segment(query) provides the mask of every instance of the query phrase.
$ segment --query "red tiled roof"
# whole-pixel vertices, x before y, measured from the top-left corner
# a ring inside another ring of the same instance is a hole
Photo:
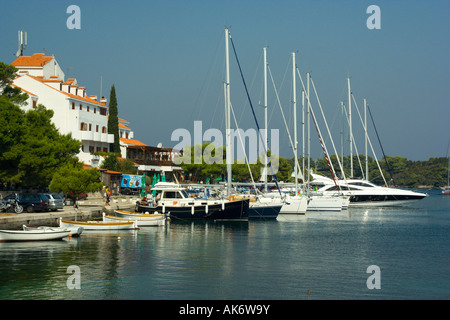
[[[117,125],[121,128],[128,129],[130,129],[130,128],[120,123]]]
[[[33,76],[29,75],[26,75],[24,76],[28,76],[38,81],[59,92],[72,98],[73,98],[88,102],[105,107],[106,107],[106,104],[104,103],[98,102],[98,101],[88,97],[84,97],[80,96],[65,92],[66,91],[61,91],[53,87],[46,84],[45,82],[48,82],[48,80]]]
[[[19,56],[16,60],[11,63],[14,66],[19,67],[17,66],[26,67],[41,67],[45,65],[54,58],[51,56],[47,56],[46,57],[44,53],[36,53],[31,56]]]
[[[126,144],[130,145],[147,146],[147,145],[143,143],[138,140],[132,139],[120,138],[120,142],[121,141]]]

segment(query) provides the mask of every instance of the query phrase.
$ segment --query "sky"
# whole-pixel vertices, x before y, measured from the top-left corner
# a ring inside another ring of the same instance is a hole
[[[333,154],[333,144],[340,154],[342,137],[344,154],[349,155],[349,130],[342,117],[341,100],[348,107],[347,82],[349,77],[356,106],[352,101],[352,131],[358,153],[364,154],[364,131],[358,112],[363,116],[363,98],[367,100],[376,127],[376,133],[368,115],[368,135],[378,160],[382,156],[377,134],[386,155],[405,157],[410,160],[427,160],[431,157],[445,157],[450,137],[450,37],[450,2],[446,0],[421,1],[309,0],[226,0],[102,1],[69,1],[1,0],[0,23],[0,61],[7,63],[14,61],[18,45],[17,32],[22,29],[28,33],[28,44],[23,55],[41,52],[54,55],[67,77],[75,77],[80,85],[85,86],[88,94],[109,97],[111,86],[115,86],[120,118],[128,120],[135,138],[151,146],[175,147],[180,143],[179,138],[172,142],[172,133],[178,129],[187,129],[193,135],[194,121],[202,121],[203,132],[212,127],[224,131],[225,27],[229,28],[259,126],[264,128],[262,47],[267,47],[269,68],[268,87],[268,127],[279,131],[278,148],[281,156],[291,158],[293,154],[287,132],[294,134],[292,92],[292,52],[296,52],[296,64],[306,86],[306,73],[310,72],[319,99],[311,89],[311,104],[328,151]],[[257,128],[234,55],[230,50],[230,97],[239,127],[245,130]],[[302,155],[301,82],[297,76],[298,155]],[[311,158],[324,157],[316,130],[311,122]],[[80,29],[68,29],[67,23],[74,13],[66,10],[71,4],[80,7]],[[380,13],[376,21],[372,11],[366,12],[369,5],[377,5]],[[381,29],[368,29],[367,20],[379,22]],[[287,129],[283,120],[282,110],[286,119]],[[324,117],[330,131],[328,135]],[[323,117],[317,99],[322,107]]]

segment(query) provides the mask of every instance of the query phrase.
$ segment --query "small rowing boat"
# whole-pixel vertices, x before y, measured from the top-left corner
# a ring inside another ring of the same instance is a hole
[[[164,215],[158,215],[158,217],[152,217],[152,219],[144,219],[147,217],[135,217],[131,216],[127,217],[123,217],[104,215],[103,217],[103,221],[108,222],[129,221],[135,221],[138,227],[153,226],[164,226],[166,220]]]
[[[59,223],[60,227],[82,227],[85,231],[94,230],[128,230],[139,229],[135,221],[118,221],[114,222],[96,221],[76,221],[68,220],[60,218]]]
[[[0,242],[15,241],[32,241],[55,240],[60,240],[64,238],[68,237],[71,232],[70,230],[63,228],[43,228],[41,229],[37,228],[33,230],[32,229],[26,230],[0,230]]]
[[[69,230],[70,232],[69,236],[76,237],[80,236],[82,233],[84,229],[85,228],[79,227],[67,227],[63,228],[59,227],[60,228],[56,227],[43,226],[35,227],[23,225],[23,230],[28,231],[38,230],[49,229],[53,229]]]
[[[132,220],[138,219],[141,220],[157,220],[166,219],[166,215],[164,214],[158,214],[157,212],[153,213],[146,213],[132,212],[121,210],[115,210],[114,213],[116,217],[126,218]]]

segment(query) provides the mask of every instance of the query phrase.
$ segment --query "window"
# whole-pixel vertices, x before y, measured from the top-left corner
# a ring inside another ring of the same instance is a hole
[[[102,133],[106,133],[106,128],[104,125],[102,128]]]
[[[100,152],[101,151],[101,147],[96,147],[96,152]]]
[[[87,123],[81,122],[80,125],[80,130],[83,131],[87,131]]]
[[[99,125],[96,125],[96,132],[99,132]],[[94,108],[94,110],[95,110],[95,109]]]
[[[92,131],[92,124],[89,124],[89,131]]]
[[[36,108],[37,104],[37,101],[35,100],[33,100],[33,108]]]
[[[96,108],[94,106],[94,114],[96,114]]]
[[[81,151],[84,152],[84,145],[81,146]]]
[[[87,112],[89,112],[90,108],[91,107],[87,106]]]
[[[177,198],[177,192],[171,191],[165,191],[164,194],[164,198],[167,199],[172,199]]]
[[[72,102],[72,110],[75,110],[75,104],[76,103]]]
[[[89,146],[89,152],[92,153],[94,152],[94,146]]]
[[[104,147],[103,150],[103,152],[108,152],[108,148],[106,147]]]
[[[106,113],[106,108],[100,108],[100,113],[101,115],[105,115],[106,117],[107,111]]]
[[[127,133],[126,131],[126,139],[128,139],[129,135],[128,131]]]
[[[82,104],[80,104],[80,110],[82,110]]]

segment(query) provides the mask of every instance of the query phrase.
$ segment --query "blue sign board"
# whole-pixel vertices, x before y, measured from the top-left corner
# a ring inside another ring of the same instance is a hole
[[[142,187],[141,182],[142,175],[132,175],[122,174],[121,187],[124,188],[140,188]]]

